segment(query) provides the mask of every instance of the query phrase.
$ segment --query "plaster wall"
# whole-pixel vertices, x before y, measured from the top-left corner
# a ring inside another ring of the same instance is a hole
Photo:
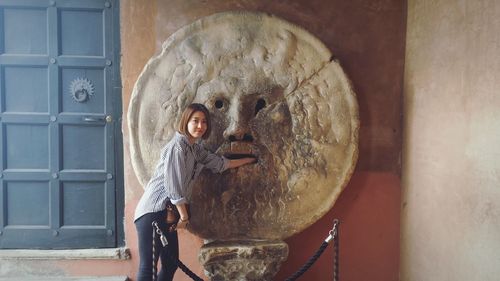
[[[403,183],[401,251],[401,281],[432,280],[497,280],[500,273],[500,168],[499,162],[500,150],[500,80],[498,74],[500,70],[500,2],[493,0],[466,1],[462,0],[435,1],[431,0],[408,0],[408,10],[404,96],[404,116]]]
[[[121,4],[122,76],[123,86],[123,111],[126,115],[133,86],[148,59],[159,52],[162,44],[170,35],[181,27],[205,16],[228,10],[250,10],[270,13],[303,27],[324,42],[338,60],[351,80],[357,94],[361,118],[359,162],[351,181],[339,198],[334,208],[319,221],[307,230],[286,240],[290,247],[290,255],[275,280],[283,280],[300,267],[316,250],[328,234],[334,218],[339,218],[341,222],[340,272],[343,280],[362,280],[385,281],[398,280],[399,264],[400,151],[401,145],[401,99],[403,75],[405,19],[404,1],[386,0],[325,1],[321,0],[295,1],[235,1],[153,0],[141,1],[123,0]],[[134,209],[142,193],[142,189],[135,176],[129,158],[129,136],[125,117],[123,121],[125,170],[125,230],[126,244],[131,250],[133,267],[138,263],[135,228],[132,222]],[[197,255],[202,241],[189,233],[180,231],[181,259],[200,276],[203,270],[198,262]],[[330,248],[313,267],[303,276],[303,280],[332,280],[332,253]],[[176,274],[175,281],[191,280],[180,271]]]

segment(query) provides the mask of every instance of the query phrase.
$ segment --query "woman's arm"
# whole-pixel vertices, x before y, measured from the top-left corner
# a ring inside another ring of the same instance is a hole
[[[216,172],[220,173],[227,169],[231,168],[235,168],[239,167],[243,165],[257,162],[257,159],[253,157],[249,157],[238,159],[228,159],[216,154],[209,151],[205,148],[200,145],[196,147],[196,160],[203,164],[207,168],[211,170],[215,173]]]
[[[174,205],[187,203],[187,201],[184,196],[185,196],[185,179],[187,174],[185,160],[185,153],[178,147],[174,147],[164,160],[164,181],[163,183],[167,196]]]
[[[258,160],[257,159],[252,157],[246,157],[248,158],[234,159],[229,160],[229,164],[228,167],[229,169],[234,168],[236,168],[247,164],[254,163]]]

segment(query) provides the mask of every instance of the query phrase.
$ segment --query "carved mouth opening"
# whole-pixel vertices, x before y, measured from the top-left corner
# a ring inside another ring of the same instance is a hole
[[[253,158],[257,158],[256,155],[252,154],[234,153],[225,153],[224,156],[225,157],[232,160],[236,159],[249,158],[247,157]]]

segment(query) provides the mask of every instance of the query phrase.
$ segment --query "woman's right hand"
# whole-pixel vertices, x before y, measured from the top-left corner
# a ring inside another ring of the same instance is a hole
[[[188,224],[189,224],[189,219],[183,219],[185,220],[179,219],[178,223],[177,224],[177,229],[186,229]]]
[[[251,157],[246,157],[248,158],[235,159],[231,159],[229,163],[229,168],[235,168],[248,164],[256,163],[257,162],[257,158]]]

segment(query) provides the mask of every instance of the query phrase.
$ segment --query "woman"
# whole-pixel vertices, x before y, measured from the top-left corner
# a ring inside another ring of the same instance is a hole
[[[178,241],[176,228],[185,228],[189,222],[189,215],[187,206],[191,192],[192,184],[201,169],[198,164],[202,164],[213,171],[220,173],[229,168],[235,168],[247,164],[255,162],[256,158],[246,158],[230,160],[212,153],[201,146],[198,141],[209,137],[211,129],[209,112],[204,105],[193,103],[184,110],[179,125],[178,130],[170,142],[162,149],[160,160],[152,177],[147,185],[135,211],[134,221],[137,228],[140,260],[137,281],[152,281],[153,267],[155,268],[159,257],[161,260],[162,268],[158,275],[158,281],[172,280],[177,267],[176,262],[179,256]],[[168,246],[163,247],[158,236],[155,236],[154,251],[155,262],[153,266],[153,221],[156,221],[168,240]],[[173,209],[178,211],[179,220],[176,227],[174,222],[167,223],[167,209]]]

